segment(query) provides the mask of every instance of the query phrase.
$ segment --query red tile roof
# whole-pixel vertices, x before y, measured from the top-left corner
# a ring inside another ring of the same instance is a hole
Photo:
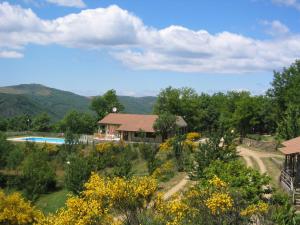
[[[298,137],[284,142],[281,144],[285,147],[280,148],[280,151],[285,154],[291,154],[300,153],[300,137]]]
[[[155,132],[153,128],[153,126],[155,122],[158,117],[157,115],[151,115],[133,114],[111,113],[98,122],[100,124],[111,124],[120,125],[120,127],[116,130],[121,131],[138,131],[142,130],[145,132]],[[187,125],[183,118],[179,116],[177,116],[177,125],[180,127],[186,127]]]

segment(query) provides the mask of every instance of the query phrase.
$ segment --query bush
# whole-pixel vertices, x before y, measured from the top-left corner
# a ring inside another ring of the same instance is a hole
[[[22,175],[21,177],[24,189],[25,196],[31,200],[35,200],[40,194],[45,193],[49,191],[54,189],[56,185],[55,176],[55,172],[48,161],[48,157],[46,153],[40,150],[33,150],[25,159],[22,164]]]
[[[79,194],[83,189],[84,183],[89,179],[91,172],[91,167],[87,159],[82,156],[77,154],[72,154],[74,155],[69,156],[66,167],[65,172],[65,184],[67,189],[71,191],[75,194]]]

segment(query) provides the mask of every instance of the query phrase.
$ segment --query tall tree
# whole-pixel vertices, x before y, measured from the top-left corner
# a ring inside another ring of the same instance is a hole
[[[281,122],[279,122],[277,131],[280,138],[286,139],[291,139],[299,136],[300,134],[300,106],[289,105],[285,113]]]
[[[272,87],[268,90],[267,94],[272,98],[276,106],[277,111],[277,115],[279,119],[284,116],[285,112],[289,105],[300,105],[300,91],[299,93],[300,87],[300,61],[298,60],[288,68],[284,68],[281,72],[275,71],[274,74],[274,78],[272,83]]]
[[[73,133],[76,134],[91,134],[94,132],[96,125],[96,119],[92,115],[85,113],[78,112],[74,110],[66,114],[64,118],[60,121],[58,125],[59,129],[63,131],[64,132],[68,131]]]
[[[159,115],[160,114],[167,113],[183,117],[186,121],[188,125],[189,130],[196,130],[198,123],[198,118],[197,116],[199,112],[199,101],[197,93],[193,89],[189,88],[183,88],[179,89],[168,87],[160,92],[158,96],[156,104],[154,106],[154,113]]]
[[[98,119],[102,119],[103,118],[108,114],[112,112],[113,112],[113,108],[117,108],[117,112],[121,112],[124,110],[124,106],[120,103],[116,94],[116,91],[112,89],[113,90],[109,90],[102,96],[98,96],[93,98],[91,103],[90,108],[96,112],[98,116]]]
[[[173,115],[169,113],[162,113],[164,114],[160,114],[158,118],[156,120],[153,126],[153,127],[156,132],[157,133],[161,135],[163,141],[168,138],[168,135],[172,133],[176,132],[177,127],[176,122],[176,116]]]

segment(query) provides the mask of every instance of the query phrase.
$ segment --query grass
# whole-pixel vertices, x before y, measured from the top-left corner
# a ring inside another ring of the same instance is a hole
[[[264,163],[266,167],[268,175],[271,177],[271,182],[272,186],[277,187],[275,188],[280,188],[279,180],[280,172],[280,166],[271,159],[273,158],[262,158],[262,160]]]
[[[59,208],[64,207],[65,203],[67,199],[67,195],[70,193],[65,189],[64,189],[48,194],[42,195],[35,204],[37,208],[38,208],[46,214],[53,213],[55,213]]]
[[[248,156],[250,159],[252,163],[253,167],[253,169],[260,171],[260,169],[259,165],[255,159],[253,158],[254,157]]]
[[[139,176],[144,176],[148,175],[147,161],[146,163],[146,161],[141,159],[136,159],[138,160],[134,160],[132,164],[133,166],[132,170],[134,173],[134,175]]]
[[[243,158],[245,157],[239,156],[238,160],[244,164],[245,165],[247,165],[246,160]]]

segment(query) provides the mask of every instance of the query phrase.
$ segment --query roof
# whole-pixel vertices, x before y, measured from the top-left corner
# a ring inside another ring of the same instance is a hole
[[[285,154],[291,154],[300,153],[300,137],[298,137],[284,142],[281,144],[285,147],[280,148],[280,151]]]
[[[111,113],[110,113],[97,123],[102,124],[109,124],[120,125],[120,127],[116,130],[121,131],[138,131],[142,130],[145,132],[151,132],[151,133],[155,132],[153,128],[153,126],[155,122],[158,117],[157,115],[151,115],[133,114]],[[176,122],[179,127],[186,127],[187,125],[183,118],[181,116],[177,116],[177,120]]]

